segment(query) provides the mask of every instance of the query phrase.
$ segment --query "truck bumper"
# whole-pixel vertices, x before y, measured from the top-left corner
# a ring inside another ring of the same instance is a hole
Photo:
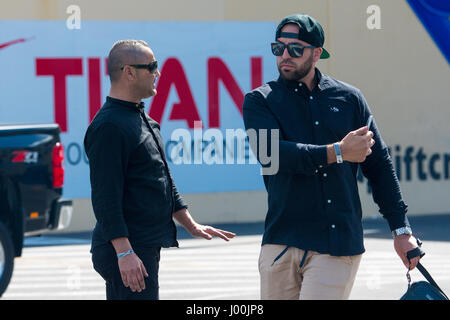
[[[64,199],[58,199],[55,203],[53,209],[54,211],[52,215],[52,220],[50,223],[50,228],[53,230],[61,230],[67,228],[70,224],[72,216],[73,208],[72,200]]]

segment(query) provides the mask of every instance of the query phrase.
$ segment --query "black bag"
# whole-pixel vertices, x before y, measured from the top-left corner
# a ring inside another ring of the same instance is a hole
[[[420,262],[416,265],[418,269],[426,279],[428,281],[423,281],[415,282],[411,284],[410,269],[407,273],[408,284],[408,288],[406,292],[399,300],[449,300],[445,294],[440,288],[422,264]],[[426,254],[420,249],[421,243],[419,239],[417,239],[418,247],[406,253],[409,260],[413,258],[418,256],[422,257]]]

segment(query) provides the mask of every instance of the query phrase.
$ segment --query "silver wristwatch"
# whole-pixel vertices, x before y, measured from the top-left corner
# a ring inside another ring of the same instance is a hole
[[[410,227],[406,226],[404,227],[403,227],[393,230],[392,233],[394,237],[400,235],[405,234],[412,235],[412,229]]]

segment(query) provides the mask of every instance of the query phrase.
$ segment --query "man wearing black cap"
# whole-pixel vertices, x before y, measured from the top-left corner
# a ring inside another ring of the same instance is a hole
[[[345,299],[349,297],[364,249],[363,243],[362,212],[358,192],[356,176],[359,165],[371,184],[373,197],[394,235],[394,247],[406,267],[415,268],[419,258],[408,261],[405,253],[417,247],[406,214],[407,206],[403,201],[398,181],[386,146],[375,123],[368,124],[371,112],[360,90],[321,73],[315,66],[318,60],[327,58],[331,55],[323,48],[324,32],[319,23],[308,15],[293,14],[283,19],[277,28],[275,42],[270,45],[276,58],[280,77],[252,91],[245,96],[243,114],[246,129],[260,130],[265,128],[268,134],[260,136],[251,146],[256,156],[261,145],[270,150],[271,132],[278,131],[279,139],[279,169],[276,174],[263,176],[268,195],[268,209],[259,261],[262,299]]]

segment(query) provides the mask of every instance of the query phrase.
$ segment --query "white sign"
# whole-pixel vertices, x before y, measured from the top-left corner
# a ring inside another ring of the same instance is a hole
[[[121,39],[142,39],[150,45],[160,66],[161,75],[157,84],[158,93],[154,98],[145,100],[147,113],[161,124],[161,132],[165,141],[166,155],[179,191],[183,193],[252,190],[264,190],[260,166],[256,163],[246,140],[244,154],[225,148],[222,155],[225,162],[212,163],[206,159],[200,164],[183,163],[176,165],[171,158],[175,144],[171,139],[172,131],[179,129],[194,131],[194,122],[201,122],[205,134],[217,129],[226,137],[226,131],[232,129],[243,129],[242,106],[244,94],[254,88],[278,76],[274,58],[270,50],[276,24],[267,22],[103,22],[83,21],[83,27],[75,32],[67,27],[65,21],[0,21],[0,63],[2,71],[1,88],[0,123],[58,123],[62,131],[61,137],[65,151],[65,175],[64,196],[74,198],[90,198],[89,168],[83,146],[84,134],[92,118],[104,102],[109,90],[109,79],[106,68],[107,55],[114,42]],[[201,136],[202,148],[209,148]],[[230,155],[236,158],[230,166]]]

